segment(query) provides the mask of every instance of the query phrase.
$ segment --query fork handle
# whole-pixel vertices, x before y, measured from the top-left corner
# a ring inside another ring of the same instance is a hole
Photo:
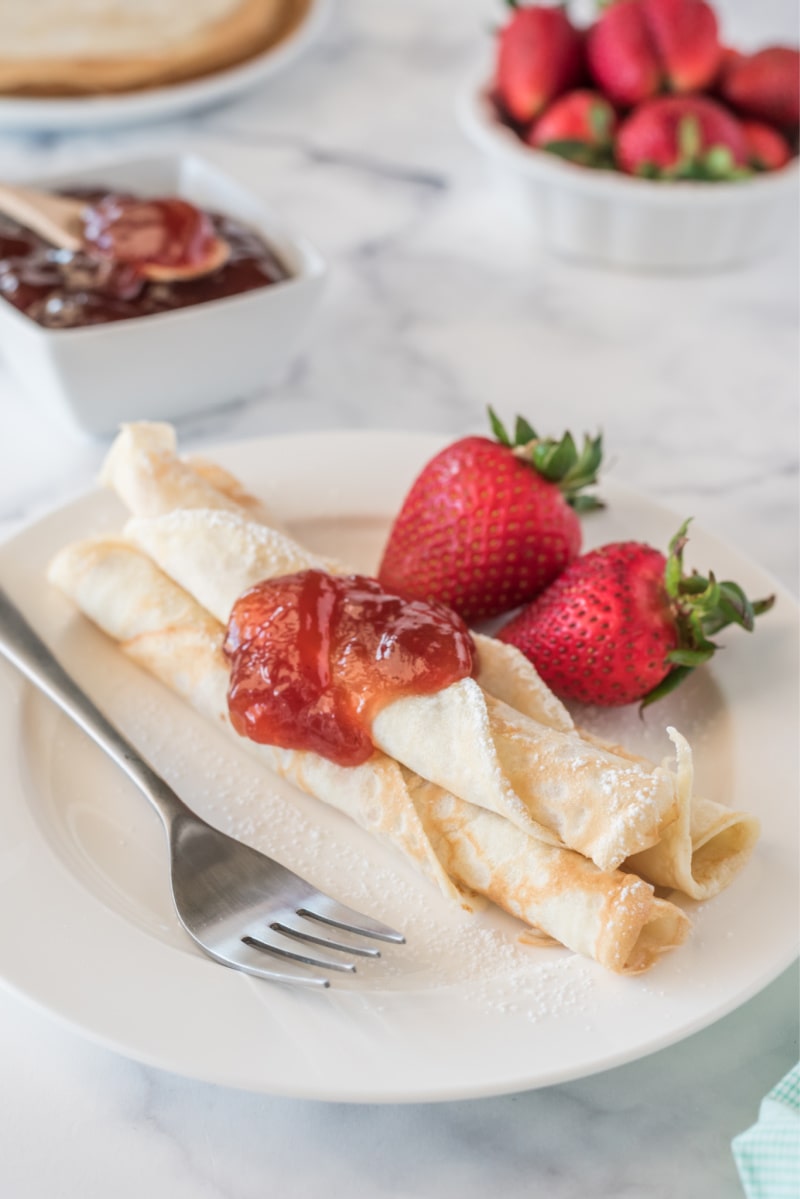
[[[115,761],[147,797],[159,813],[167,831],[177,816],[186,814],[190,811],[171,788],[102,712],[60,664],[4,590],[0,587],[0,652],[69,716]]]

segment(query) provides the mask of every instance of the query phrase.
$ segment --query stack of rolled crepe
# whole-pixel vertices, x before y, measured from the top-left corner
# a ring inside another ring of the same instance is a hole
[[[310,554],[277,529],[267,513],[221,468],[178,458],[173,429],[162,424],[126,426],[109,453],[102,476],[133,514],[120,540],[93,540],[64,548],[51,565],[51,579],[134,658],[208,717],[227,726],[238,743],[304,791],[340,809],[413,860],[447,897],[471,891],[482,893],[538,931],[618,972],[638,973],[687,937],[689,919],[677,905],[655,895],[654,885],[681,889],[693,898],[706,898],[725,885],[746,860],[758,833],[750,817],[692,797],[691,751],[682,736],[671,730],[678,757],[677,773],[580,734],[567,712],[514,648],[478,635],[479,673],[430,696],[399,699],[382,708],[370,731],[377,750],[362,767],[344,768],[314,754],[249,743],[234,734],[227,717],[228,668],[222,652],[225,622],[237,596],[258,581],[311,567],[337,572],[345,567]]]

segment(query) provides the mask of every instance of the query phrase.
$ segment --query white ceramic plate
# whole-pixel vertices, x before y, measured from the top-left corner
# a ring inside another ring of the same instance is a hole
[[[83,1034],[132,1058],[206,1081],[281,1095],[340,1101],[426,1101],[503,1093],[567,1080],[638,1058],[708,1025],[763,988],[793,961],[797,947],[797,607],[786,592],[753,637],[731,630],[728,650],[641,722],[635,712],[605,713],[596,726],[656,756],[668,751],[663,725],[675,722],[695,742],[699,792],[759,814],[764,833],[753,860],[726,893],[693,911],[691,941],[641,978],[620,979],[564,950],[520,948],[517,923],[498,912],[454,913],[406,865],[340,816],[266,775],[219,730],[213,730],[132,665],[42,580],[52,552],[70,539],[119,528],[123,514],[113,496],[94,492],[45,518],[0,549],[0,578],[69,668],[202,815],[282,859],[326,889],[404,929],[407,943],[323,994],[280,988],[219,967],[195,951],[172,914],[161,825],[145,801],[88,740],[5,664],[0,664],[0,975],[6,985]],[[437,438],[402,434],[339,433],[260,440],[221,449],[216,456],[265,497],[307,543],[367,569],[376,562],[388,522],[417,470],[442,443]],[[603,489],[610,508],[586,521],[587,541],[594,543],[631,535],[665,546],[681,518],[610,482]],[[695,527],[688,561],[738,579],[752,595],[767,594],[775,585],[761,570]]]
[[[8,96],[0,98],[0,130],[19,131],[69,131],[105,128],[167,120],[229,100],[261,84],[294,62],[319,33],[330,11],[331,0],[311,0],[307,16],[283,41],[241,64],[188,82],[116,95],[46,98]]]

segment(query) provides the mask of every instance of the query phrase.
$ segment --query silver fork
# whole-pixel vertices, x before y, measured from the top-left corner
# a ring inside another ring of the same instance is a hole
[[[179,920],[193,940],[217,962],[260,978],[326,988],[330,980],[312,968],[354,972],[355,964],[339,953],[369,958],[380,957],[379,949],[358,942],[359,936],[399,944],[405,939],[390,927],[331,898],[274,860],[219,831],[194,814],[67,673],[6,594],[0,588],[0,652],[81,727],[117,763],[152,803],[164,824],[170,851],[172,895]],[[356,936],[354,942],[336,939],[329,934],[332,929]]]

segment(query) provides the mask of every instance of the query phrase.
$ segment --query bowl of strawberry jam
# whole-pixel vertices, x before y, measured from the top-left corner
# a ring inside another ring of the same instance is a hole
[[[154,315],[239,295],[287,281],[292,276],[277,253],[256,230],[222,213],[209,213],[178,197],[157,197],[147,201],[128,193],[74,188],[69,196],[85,201],[86,249],[72,251],[56,248],[18,222],[0,213],[0,297],[43,327],[53,329],[77,328]],[[217,242],[227,246],[227,258],[219,267],[193,277],[150,279],[140,270],[140,262],[159,264],[166,268],[202,270],[208,248]]]
[[[0,215],[0,347],[9,367],[37,403],[67,413],[73,422],[93,434],[112,435],[122,422],[140,419],[171,420],[265,393],[286,372],[302,343],[321,292],[325,269],[318,252],[303,238],[289,232],[260,198],[208,163],[191,155],[101,165],[86,171],[30,181],[37,187],[84,201],[84,246],[74,252],[56,248],[12,219]],[[224,247],[224,254],[208,258],[215,245]],[[211,269],[193,273],[204,262]]]

